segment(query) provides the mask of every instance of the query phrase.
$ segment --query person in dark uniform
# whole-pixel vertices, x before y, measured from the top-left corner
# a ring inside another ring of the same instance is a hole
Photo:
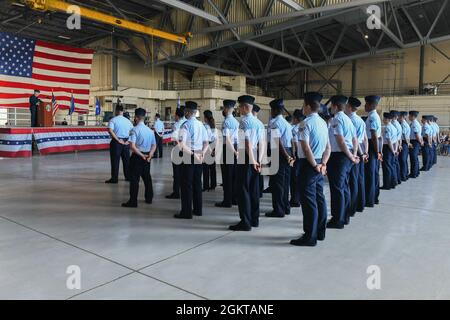
[[[422,130],[420,123],[417,119],[419,112],[417,111],[409,111],[410,129],[410,144],[409,148],[410,162],[410,173],[409,178],[416,178],[420,175],[419,166],[419,160],[418,158],[421,146],[423,146],[423,142],[421,134]]]
[[[395,157],[396,150],[395,145],[397,141],[397,128],[391,123],[394,118],[394,114],[391,112],[387,112],[383,114],[383,120],[385,126],[382,131],[383,139],[383,160],[382,164],[383,176],[383,186],[380,188],[383,190],[389,190],[396,187],[397,183],[397,167]]]
[[[181,164],[177,164],[173,161],[172,161],[173,177],[173,190],[171,194],[166,196],[167,199],[180,199],[180,190],[181,168]],[[181,127],[186,120],[184,116],[184,106],[180,106],[175,113],[175,122],[173,126],[172,140],[178,145],[178,138]],[[179,148],[172,148],[172,152],[179,152]],[[172,153],[172,160],[175,155]]]
[[[202,166],[205,153],[209,144],[207,133],[203,123],[195,118],[195,114],[198,108],[197,103],[192,101],[185,102],[185,114],[186,120],[181,127],[179,134],[179,149],[183,152],[181,170],[181,212],[173,216],[178,219],[192,219],[193,215],[202,216]]]
[[[426,115],[422,115],[422,137],[423,141],[422,152],[422,159],[423,157],[422,165],[423,165],[420,171],[429,171],[431,167],[431,162],[432,142],[433,130],[430,124],[430,116]]]
[[[298,183],[299,179],[301,179],[300,174],[299,167],[300,169],[300,164],[298,156],[298,150],[295,150],[299,147],[295,142],[292,145],[293,150],[292,153],[295,161],[293,167],[291,168],[290,185],[290,207],[300,207],[300,196],[299,192]],[[293,126],[292,131],[293,141],[298,141],[299,128],[302,120],[303,121],[305,117],[300,109],[296,109],[293,113]]]
[[[164,124],[161,120],[160,114],[157,113],[155,116],[154,128],[156,140],[157,142],[157,151],[155,157],[160,158],[162,158],[163,154],[163,143],[164,133],[165,129]]]
[[[111,176],[111,178],[104,183],[114,184],[118,183],[118,179],[120,160],[122,158],[124,176],[126,181],[130,180],[129,173],[130,151],[128,141],[130,132],[133,128],[131,121],[124,117],[123,114],[124,110],[122,104],[117,104],[115,111],[116,116],[109,121],[108,130],[111,137],[110,148]]]
[[[402,128],[398,120],[400,114],[401,113],[395,110],[391,110],[390,112],[392,116],[391,124],[395,127],[396,135],[396,141],[394,145],[395,151],[394,157],[395,167],[396,170],[394,171],[395,177],[396,181],[397,179],[397,184],[401,184],[401,175],[400,158],[399,160],[401,150],[402,148]]]
[[[368,140],[366,132],[366,126],[364,120],[357,115],[356,111],[361,104],[360,100],[354,97],[349,97],[349,99],[346,108],[346,114],[351,120],[356,130],[357,137],[359,146],[358,151],[358,155],[360,159],[359,163],[354,165],[351,170],[349,182],[350,186],[350,208],[351,216],[355,215],[358,212],[363,212],[365,205],[365,189],[364,166],[368,158]]]
[[[343,229],[344,225],[348,224],[351,215],[350,208],[351,201],[349,179],[352,166],[358,164],[360,160],[357,154],[359,146],[355,128],[350,118],[343,112],[346,106],[348,101],[347,97],[341,95],[331,96],[331,109],[334,116],[330,123],[329,134],[331,149],[331,154],[328,165],[328,176],[330,189],[331,203],[331,213],[332,217],[327,224],[327,228]]]
[[[380,96],[371,95],[365,97],[365,110],[368,114],[366,121],[366,130],[369,141],[369,156],[368,161],[365,166],[365,176],[366,198],[366,207],[372,207],[380,201],[378,200],[379,194],[379,168],[382,157],[381,149],[382,145],[381,138],[381,120],[376,110],[376,109],[381,98]]]
[[[147,204],[151,204],[153,199],[153,190],[152,181],[150,173],[150,163],[156,148],[156,141],[154,133],[144,122],[146,113],[144,109],[138,107],[135,111],[135,120],[136,126],[131,131],[129,141],[132,154],[130,161],[130,198],[127,202],[122,204],[122,207],[136,208],[139,189],[139,181],[141,177],[145,186],[145,201]]]
[[[222,126],[223,141],[222,164],[221,163],[222,173],[223,190],[224,194],[223,201],[215,204],[216,207],[231,208],[233,204],[236,204],[236,176],[235,172],[236,168],[237,148],[238,140],[239,122],[234,118],[233,113],[236,101],[232,100],[224,100],[222,113],[224,117],[224,121]]]
[[[259,175],[261,171],[261,161],[264,153],[262,149],[262,143],[263,133],[259,123],[252,113],[252,110],[255,98],[251,96],[246,95],[238,97],[238,100],[241,117],[240,129],[244,132],[244,141],[239,143],[239,157],[237,167],[237,181],[236,186],[239,188],[237,193],[240,218],[240,223],[230,226],[229,229],[235,231],[249,231],[254,227],[259,227],[259,218],[260,188]]]
[[[38,126],[38,122],[37,115],[39,103],[42,101],[38,98],[40,94],[40,90],[35,89],[34,92],[34,93],[29,99],[30,106],[31,122],[31,127],[36,127]]]
[[[303,112],[306,117],[301,123],[299,129],[299,133],[295,139],[302,177],[298,182],[303,218],[303,227],[304,233],[300,238],[290,241],[290,244],[297,246],[316,246],[317,240],[321,241],[325,239],[327,214],[327,206],[323,190],[324,176],[327,171],[327,163],[330,157],[331,147],[329,141],[328,128],[326,123],[318,114],[322,95],[316,92],[309,92],[304,94],[304,103]]]
[[[255,104],[253,104],[252,113],[254,117],[255,117],[259,127],[260,132],[264,133],[265,131],[265,127],[261,120],[258,119],[258,113],[259,113],[261,109],[259,105]],[[261,174],[259,174],[260,193],[260,197],[264,196],[263,195],[264,185],[264,176]],[[260,147],[259,150],[260,153],[262,151]],[[260,144],[263,140],[265,139],[261,139]],[[258,153],[258,158],[260,158],[260,156]]]
[[[270,102],[272,121],[269,128],[271,137],[270,142],[271,146],[277,143],[279,155],[279,167],[277,173],[271,176],[269,183],[272,196],[272,204],[273,210],[265,214],[266,217],[282,218],[283,217],[290,214],[289,192],[290,186],[290,170],[294,163],[294,159],[292,156],[292,127],[283,116],[284,104],[283,99],[275,99]],[[279,138],[278,142],[274,139]]]
[[[401,181],[407,181],[409,176],[408,169],[408,156],[409,152],[410,140],[411,130],[409,125],[406,120],[407,115],[408,117],[408,112],[404,111],[400,112],[399,120],[402,130],[402,137],[401,135],[402,143],[401,141],[402,146],[399,157],[400,167],[400,177]]]
[[[213,113],[209,110],[204,110],[204,125],[207,132],[209,143],[208,153],[206,154],[207,158],[204,160],[208,160],[203,163],[203,191],[212,191],[216,189],[217,183],[216,172],[215,151],[215,146],[217,138],[216,135],[215,121],[213,117]]]

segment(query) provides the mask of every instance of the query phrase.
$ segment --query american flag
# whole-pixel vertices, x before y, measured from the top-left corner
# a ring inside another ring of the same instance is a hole
[[[52,90],[52,111],[53,117],[54,117],[56,113],[59,108],[59,106]]]
[[[58,101],[59,109],[70,109],[72,92],[74,97],[75,107],[75,112],[88,113],[89,109],[89,100],[91,69],[94,50],[84,49],[49,43],[42,41],[23,38],[7,33],[0,32],[0,108],[29,108],[29,97],[33,94],[33,90],[38,88],[41,92],[40,99],[45,102],[52,102],[52,95]]]

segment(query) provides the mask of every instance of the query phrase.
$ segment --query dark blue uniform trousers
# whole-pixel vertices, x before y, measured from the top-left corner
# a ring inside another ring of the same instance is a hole
[[[278,215],[283,216],[286,214],[290,214],[289,191],[290,187],[290,174],[291,168],[287,160],[284,156],[280,154],[279,157],[279,167],[278,172],[274,175],[270,177],[270,181],[269,185],[272,195],[272,200],[273,212]],[[286,147],[286,151],[291,155],[291,149]]]
[[[419,159],[420,145],[419,141],[415,140],[411,140],[412,147],[409,151],[410,159],[410,177],[414,178],[418,177],[420,173],[419,168]]]
[[[391,150],[387,144],[383,145],[383,160],[382,164],[383,176],[383,188],[385,189],[389,189],[394,188],[397,184],[396,168],[395,157]]]
[[[401,183],[400,176],[401,169],[400,168],[400,162],[399,155],[394,155],[394,173],[393,171],[395,182],[396,180],[396,184],[400,184]]]
[[[257,227],[259,224],[259,219],[260,211],[259,207],[260,197],[260,174],[254,170],[253,165],[248,164],[248,158],[245,164],[238,164],[236,167],[237,179],[236,185],[238,186],[237,197],[238,206],[241,223],[248,227]]]
[[[236,202],[236,194],[237,196],[236,189],[237,185],[236,184],[236,165],[237,161],[235,156],[233,156],[233,163],[226,163],[227,158],[226,156],[227,148],[225,143],[223,146],[223,152],[222,156],[223,158],[221,167],[222,171],[222,180],[224,196],[223,200],[223,204],[229,206]],[[238,146],[234,146],[236,150]]]
[[[350,216],[354,216],[356,212],[358,203],[359,185],[359,172],[360,168],[359,164],[352,164],[349,174],[349,178],[350,198],[349,203],[348,212]]]
[[[377,157],[377,151],[373,147],[370,142],[369,151],[369,157],[368,161],[365,165],[365,177],[366,199],[366,207],[372,207],[378,202],[379,188],[379,161]]]
[[[402,181],[406,181],[408,178],[408,156],[409,152],[408,145],[406,142],[407,141],[402,141],[402,151],[401,151],[399,156],[400,172],[400,180]]]
[[[202,215],[202,164],[194,163],[193,157],[191,157],[191,163],[183,163],[181,166],[181,212],[180,214],[186,217],[192,217],[192,214],[198,215]]]
[[[118,181],[118,175],[119,171],[120,159],[122,159],[123,168],[123,172],[126,180],[130,179],[129,175],[130,157],[130,149],[128,145],[123,145],[117,142],[116,140],[112,139],[110,143],[110,151],[111,173],[111,180]],[[127,139],[123,139],[121,140],[127,141]]]
[[[330,188],[332,221],[341,225],[348,223],[349,215],[350,195],[349,180],[349,176],[352,164],[351,160],[342,152],[332,152],[328,164],[328,176]]]
[[[300,203],[300,195],[298,185],[298,180],[301,179],[300,176],[300,172],[299,167],[300,169],[300,164],[299,159],[297,159],[294,164],[295,165],[291,168],[290,183],[290,195],[291,193],[290,199],[290,203],[294,205],[299,205]]]
[[[323,175],[315,171],[306,159],[299,159],[299,169],[302,174],[302,179],[298,179],[298,186],[303,217],[303,229],[306,237],[313,241],[317,240],[318,236],[325,237],[327,216],[327,209],[326,202],[323,190],[324,179]],[[321,163],[321,159],[316,159],[316,163]]]
[[[137,201],[139,189],[139,183],[141,177],[145,187],[145,201],[152,202],[153,196],[153,190],[152,181],[150,173],[150,163],[137,155],[133,154],[130,159],[130,198],[129,203],[133,205],[137,205]],[[147,155],[149,153],[143,153]]]
[[[358,190],[356,204],[356,211],[359,212],[363,212],[365,205],[366,202],[365,197],[365,165],[364,161],[362,157],[360,157],[360,163],[355,165],[357,169],[358,183]]]
[[[176,164],[172,163],[173,173],[173,194],[178,197],[180,196],[180,191],[181,185],[180,187],[181,171],[181,164]]]
[[[436,143],[433,142],[432,147],[432,165],[436,164],[437,162],[437,147]]]
[[[431,165],[431,148],[429,144],[427,139],[424,139],[424,145],[422,148],[422,168],[424,171],[428,171],[430,169]]]
[[[37,127],[38,125],[38,123],[37,106],[32,106],[31,108],[30,106],[31,120],[31,127]]]

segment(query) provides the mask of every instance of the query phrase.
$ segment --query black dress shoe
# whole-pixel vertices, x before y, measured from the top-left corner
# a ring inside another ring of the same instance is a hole
[[[251,231],[251,227],[247,226],[244,224],[240,222],[241,223],[239,223],[235,225],[229,226],[229,230],[236,231]]]
[[[273,211],[269,212],[265,214],[266,217],[279,218],[284,218],[285,215],[284,214],[282,215],[278,214]]]
[[[294,207],[292,208],[296,207],[300,207],[300,203],[292,202],[290,202],[290,207]]]
[[[129,202],[125,202],[127,203],[122,203],[121,205],[122,207],[133,208],[137,208],[137,204],[133,204]]]
[[[333,229],[344,229],[344,225],[340,223],[330,220],[326,225],[326,228]]]
[[[180,214],[176,214],[175,213],[174,218],[179,219],[192,219],[192,216],[187,216]]]
[[[390,190],[391,188],[386,187],[382,186],[384,187],[380,187],[380,190]]]
[[[215,207],[227,208],[231,208],[233,206],[231,205],[225,204],[222,202],[217,202],[219,203],[215,203]]]
[[[269,187],[265,189],[264,188],[263,193],[271,193],[271,191]]]
[[[320,234],[317,236],[317,240],[322,241],[326,240],[325,239],[325,232],[324,234]]]
[[[292,240],[290,242],[291,245],[298,246],[309,246],[311,247],[316,246],[317,242],[318,241],[312,240],[308,238],[304,235],[298,239]]]
[[[255,228],[258,228],[259,227],[259,223],[252,223],[252,225],[251,226]]]
[[[171,194],[166,196],[165,198],[168,199],[180,199],[180,196],[173,193]]]
[[[376,201],[374,202],[377,206],[379,204],[379,200],[375,200]]]
[[[105,183],[108,184],[116,184],[119,182],[116,180],[108,179],[110,180],[106,180]]]
[[[193,215],[198,216],[202,216],[202,213],[197,213],[193,212]]]
[[[237,206],[238,205],[237,201],[233,201],[232,204],[232,206]]]
[[[152,204],[152,200],[146,200],[145,203],[148,204]]]

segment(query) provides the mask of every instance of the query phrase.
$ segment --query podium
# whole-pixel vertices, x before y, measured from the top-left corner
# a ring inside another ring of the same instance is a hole
[[[41,102],[38,107],[37,117],[38,127],[53,127],[53,116],[52,107],[51,103],[49,103]]]

